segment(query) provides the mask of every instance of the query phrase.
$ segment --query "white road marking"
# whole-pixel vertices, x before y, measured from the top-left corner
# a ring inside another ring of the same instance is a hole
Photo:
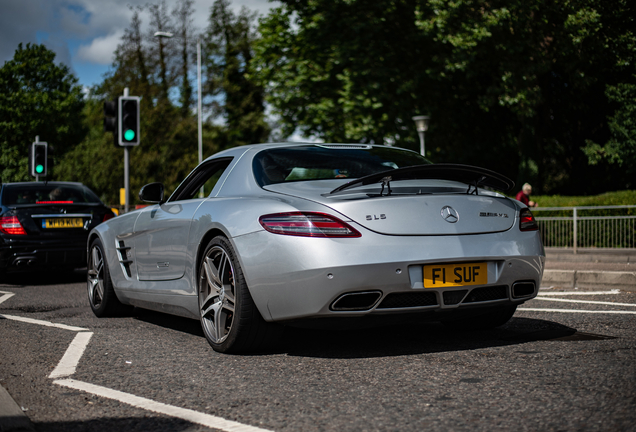
[[[636,311],[611,311],[589,310],[583,310],[561,309],[537,308],[518,308],[517,311],[522,311],[545,312],[572,313],[579,313],[602,314],[636,314]]]
[[[587,291],[583,292],[579,291],[554,292],[539,292],[538,296],[561,296],[566,295],[564,296],[571,295],[613,295],[620,294],[620,290],[616,290],[604,291]]]
[[[59,328],[61,329],[75,331],[88,331],[88,329],[79,327],[71,326],[63,324],[59,324],[46,321],[29,318],[25,317],[8,315],[0,315],[0,318],[3,318],[18,321],[34,324],[43,325],[43,326]]]
[[[74,374],[77,366],[93,334],[92,332],[78,332],[66,351],[64,355],[56,367],[49,376],[49,378],[57,378],[66,377]]]
[[[7,300],[14,295],[15,295],[15,293],[9,292],[0,291],[1,294],[3,294],[0,298],[0,304],[6,300]]]
[[[542,296],[537,296],[534,300],[552,301],[557,302],[579,303],[590,304],[608,305],[613,306],[621,306],[636,307],[636,304],[622,303],[612,302],[594,301],[578,300],[566,299],[544,298],[540,297]]]
[[[55,380],[54,383],[62,386],[79,390],[99,396],[115,400],[140,408],[162,414],[178,418],[191,422],[212,428],[230,432],[262,432],[268,430],[243,424],[193,410],[177,407],[154,401],[127,393],[88,383],[71,379],[63,379],[61,380]]]
[[[60,361],[49,377],[53,379],[55,384],[83,391],[131,405],[139,408],[182,419],[208,427],[229,432],[265,432],[269,430],[243,424],[211,415],[154,401],[119,391],[71,379],[54,379],[62,377],[67,377],[73,374],[93,334],[88,329],[18,316],[6,315],[0,315],[1,318],[78,332]],[[4,296],[0,297],[0,303],[15,294],[0,291]]]

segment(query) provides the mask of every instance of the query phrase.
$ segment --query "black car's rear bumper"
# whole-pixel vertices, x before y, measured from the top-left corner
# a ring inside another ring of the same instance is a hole
[[[37,268],[61,268],[82,267],[86,266],[87,257],[86,244],[86,239],[81,239],[50,241],[42,242],[44,241],[23,240],[0,243],[0,270],[4,272],[25,271]]]

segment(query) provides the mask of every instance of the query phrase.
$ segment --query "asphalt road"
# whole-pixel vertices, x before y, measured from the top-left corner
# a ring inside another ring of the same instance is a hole
[[[585,430],[621,431],[636,430],[636,293],[615,293],[598,286],[598,290],[574,293],[542,291],[541,298],[524,304],[508,324],[493,331],[456,332],[437,324],[425,323],[346,331],[288,330],[279,348],[257,355],[234,356],[215,353],[207,344],[197,321],[140,310],[130,317],[102,319],[94,317],[88,305],[82,273],[46,279],[31,275],[13,278],[0,285],[0,382],[30,419],[37,431],[178,431],[241,430],[240,424],[275,431],[346,431],[497,430],[562,431]],[[75,370],[62,370],[69,365],[77,365]],[[66,325],[53,327],[44,323]]]

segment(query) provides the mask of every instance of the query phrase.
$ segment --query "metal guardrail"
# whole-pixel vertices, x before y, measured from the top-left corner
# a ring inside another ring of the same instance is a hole
[[[539,226],[544,246],[548,247],[571,248],[575,254],[578,248],[636,248],[636,205],[627,205],[617,206],[608,206],[551,207],[536,208],[532,209]],[[545,216],[537,216],[538,213],[549,213]]]

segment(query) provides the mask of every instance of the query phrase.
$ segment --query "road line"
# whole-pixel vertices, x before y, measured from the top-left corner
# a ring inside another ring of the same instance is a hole
[[[4,295],[0,297],[0,304],[7,300],[14,295],[15,295],[15,293],[9,292],[0,291],[1,294],[5,294]]]
[[[56,384],[118,401],[129,405],[162,414],[178,418],[208,427],[229,432],[263,432],[269,430],[243,424],[207,414],[188,409],[173,406],[137,396],[131,394],[84,382],[71,379],[64,379],[52,381]]]
[[[612,302],[592,301],[578,300],[564,299],[544,298],[540,297],[542,296],[538,296],[534,298],[537,300],[550,301],[559,302],[578,303],[591,304],[606,305],[617,306],[621,306],[636,307],[636,304],[622,303]]]
[[[92,332],[78,332],[75,337],[67,349],[64,355],[56,367],[49,376],[49,378],[55,378],[66,377],[74,374],[77,366],[93,334]]]
[[[602,314],[636,314],[636,311],[606,311],[592,310],[560,309],[538,308],[518,308],[517,311],[522,311],[545,312],[573,313],[579,313]]]
[[[0,318],[8,319],[12,320],[41,325],[49,327],[53,327],[67,330],[76,331],[88,331],[89,329],[61,324],[52,323],[47,321],[39,320],[34,319],[25,317],[8,315],[0,315]]]
[[[143,409],[178,418],[208,427],[228,432],[268,432],[268,430],[235,422],[211,415],[184,408],[176,407],[108,388],[67,378],[61,379],[54,378],[67,377],[75,373],[78,364],[93,334],[88,329],[18,316],[6,315],[0,315],[1,318],[79,332],[70,344],[61,360],[49,376],[56,384],[115,400]],[[4,296],[0,297],[0,303],[15,294],[0,291]]]
[[[546,296],[579,295],[615,295],[620,294],[620,290],[616,289],[608,291],[583,291],[585,292],[577,291],[551,292],[542,292],[540,290],[538,295],[542,296]]]

